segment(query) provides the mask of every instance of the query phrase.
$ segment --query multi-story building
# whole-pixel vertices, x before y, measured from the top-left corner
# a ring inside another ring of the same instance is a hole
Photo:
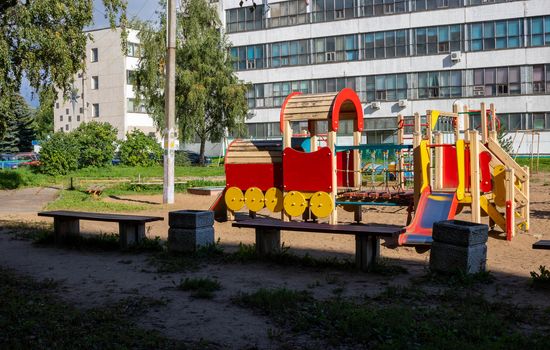
[[[157,130],[151,117],[147,114],[144,106],[136,103],[134,98],[133,83],[133,71],[138,65],[140,49],[136,31],[130,30],[128,34],[128,48],[126,53],[122,52],[120,30],[114,30],[107,28],[86,32],[92,36],[86,46],[86,69],[75,76],[72,90],[68,99],[60,93],[54,107],[54,126],[56,131],[71,131],[84,122],[96,121],[109,123],[118,130],[118,138],[123,139],[127,133],[135,129],[141,129],[146,134],[158,136]]]
[[[467,104],[472,109],[479,109],[480,102],[495,103],[501,124],[515,139],[515,152],[526,153],[530,152],[532,131],[540,134],[540,149],[542,153],[550,153],[550,0],[324,0],[256,1],[256,6],[251,8],[251,0],[245,1],[242,8],[237,0],[222,0],[218,4],[225,30],[232,45],[231,53],[235,58],[234,68],[241,79],[252,84],[247,98],[252,117],[247,121],[249,136],[253,138],[280,137],[278,124],[280,107],[286,96],[293,91],[308,93],[332,92],[347,87],[353,88],[361,98],[365,114],[364,141],[369,143],[392,142],[395,135],[397,114],[410,115],[430,109],[451,110],[453,103]],[[472,118],[472,128],[479,125],[479,118]],[[343,126],[340,133],[351,133],[351,128]]]

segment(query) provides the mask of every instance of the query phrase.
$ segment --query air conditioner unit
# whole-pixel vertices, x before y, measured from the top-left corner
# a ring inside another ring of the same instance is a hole
[[[380,109],[381,105],[380,102],[376,101],[371,103],[371,108],[374,109]]]
[[[256,68],[256,64],[255,60],[247,60],[246,63],[247,69],[254,69]]]
[[[461,58],[461,52],[459,51],[455,51],[451,52],[451,61],[456,62],[460,62]]]
[[[345,18],[344,10],[336,10],[335,13],[335,18],[337,19],[341,19]]]
[[[406,107],[408,102],[406,99],[400,99],[398,102],[398,106],[401,107]]]
[[[326,61],[328,61],[326,62],[335,61],[335,52],[327,52],[325,53]]]

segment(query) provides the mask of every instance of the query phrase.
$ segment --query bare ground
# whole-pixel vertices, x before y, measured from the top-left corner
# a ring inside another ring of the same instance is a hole
[[[134,295],[145,296],[167,300],[166,306],[154,308],[139,321],[142,326],[159,330],[169,337],[189,341],[206,340],[227,348],[246,348],[255,346],[262,349],[278,348],[282,344],[305,343],[312,345],[314,341],[305,337],[296,338],[281,332],[270,320],[249,310],[234,305],[231,300],[241,292],[252,292],[262,287],[273,288],[285,286],[290,289],[309,290],[318,298],[332,297],[337,289],[346,297],[351,298],[378,294],[389,286],[406,286],[426,274],[430,253],[418,254],[412,248],[382,249],[381,254],[392,264],[404,266],[409,273],[392,276],[383,276],[328,268],[320,269],[283,266],[267,263],[232,263],[208,264],[195,271],[178,273],[160,274],[151,265],[146,254],[86,252],[52,248],[39,248],[26,241],[14,239],[12,235],[0,234],[0,264],[39,279],[49,278],[62,281],[60,296],[72,303],[85,308],[104,304]],[[549,293],[528,287],[529,274],[541,265],[550,266],[550,251],[531,250],[531,244],[540,239],[550,239],[550,187],[543,185],[543,176],[533,178],[531,189],[531,228],[529,233],[520,233],[509,243],[496,233],[489,239],[487,265],[495,279],[494,283],[475,286],[490,300],[545,308],[550,306]],[[324,235],[292,232],[283,232],[282,239],[291,250],[299,254],[306,252],[316,257],[353,257],[355,243],[353,236]],[[142,213],[164,216],[166,221],[150,224],[147,236],[166,238],[168,228],[167,211],[183,209],[207,209],[215,198],[211,197],[178,194],[174,205],[166,206],[161,204],[162,196],[125,196],[126,201],[146,201],[157,203],[154,209]],[[208,277],[217,279],[223,287],[212,300],[191,299],[189,294],[173,288],[185,277]],[[226,250],[232,250],[241,242],[248,244],[255,243],[253,230],[231,228],[230,223],[215,223],[216,237]],[[363,214],[366,222],[405,224],[406,211],[386,208],[370,208]],[[34,213],[18,212],[15,207],[5,207],[6,202],[0,202],[0,211],[9,213],[4,219],[19,221],[40,221]],[[107,223],[82,222],[82,232],[116,232],[116,225]],[[462,213],[458,217],[468,220],[468,213]],[[352,218],[347,214],[343,213],[344,220]],[[39,201],[30,199],[35,207]]]

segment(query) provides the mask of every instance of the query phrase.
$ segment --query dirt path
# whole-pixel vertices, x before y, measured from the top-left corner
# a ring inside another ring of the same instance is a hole
[[[26,189],[12,190],[6,190],[0,191],[0,213],[4,214],[35,213],[39,211],[49,202],[53,201],[58,196],[58,189],[52,188],[24,188]]]

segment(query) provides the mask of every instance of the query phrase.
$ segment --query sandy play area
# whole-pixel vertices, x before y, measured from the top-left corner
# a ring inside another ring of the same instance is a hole
[[[193,342],[206,340],[222,348],[279,348],[282,342],[287,346],[307,344],[313,347],[320,340],[286,336],[284,332],[275,338],[271,335],[277,328],[269,318],[235,305],[231,300],[237,293],[254,291],[262,287],[268,288],[285,287],[290,289],[311,291],[316,298],[328,298],[334,295],[336,287],[342,297],[351,298],[376,295],[390,286],[409,286],[411,282],[427,274],[429,252],[420,255],[410,248],[387,249],[383,247],[381,253],[387,264],[405,267],[406,272],[390,276],[331,268],[311,268],[279,265],[267,262],[207,264],[196,270],[173,273],[157,273],[148,260],[149,255],[112,252],[80,251],[50,247],[37,247],[27,240],[15,239],[13,230],[3,229],[0,233],[0,265],[39,279],[49,278],[61,281],[60,297],[80,307],[88,308],[135,295],[146,296],[165,300],[167,304],[152,309],[137,322],[141,325],[158,330],[168,337]],[[488,242],[488,269],[494,278],[494,282],[474,287],[490,300],[503,301],[517,305],[529,305],[542,309],[550,307],[550,291],[532,289],[529,285],[530,272],[538,269],[539,265],[550,266],[550,251],[532,250],[530,245],[541,239],[550,239],[550,190],[544,175],[535,175],[531,182],[531,228],[529,233],[519,233],[510,243],[497,233],[492,234]],[[283,232],[282,239],[291,252],[298,254],[308,253],[315,257],[330,257],[353,258],[355,243],[353,236]],[[138,213],[163,216],[165,221],[148,224],[147,237],[167,237],[168,226],[167,217],[169,211],[184,209],[208,209],[215,197],[178,194],[174,205],[164,206],[160,195],[148,196],[124,196],[120,199],[104,199],[130,202],[143,201],[154,203],[154,209]],[[187,293],[175,289],[174,285],[186,277],[201,276],[217,279],[223,287],[212,300],[191,299]],[[255,238],[253,230],[232,228],[230,223],[215,223],[216,238],[226,251],[234,251],[239,243],[252,244]],[[371,223],[405,224],[406,209],[370,207],[364,211],[364,220]],[[3,220],[21,222],[40,221],[51,222],[51,219],[37,217],[35,213],[12,210],[3,207]],[[116,224],[82,221],[80,230],[87,233],[116,232]],[[457,216],[468,221],[468,211]],[[351,220],[351,216],[342,212],[341,218]]]

